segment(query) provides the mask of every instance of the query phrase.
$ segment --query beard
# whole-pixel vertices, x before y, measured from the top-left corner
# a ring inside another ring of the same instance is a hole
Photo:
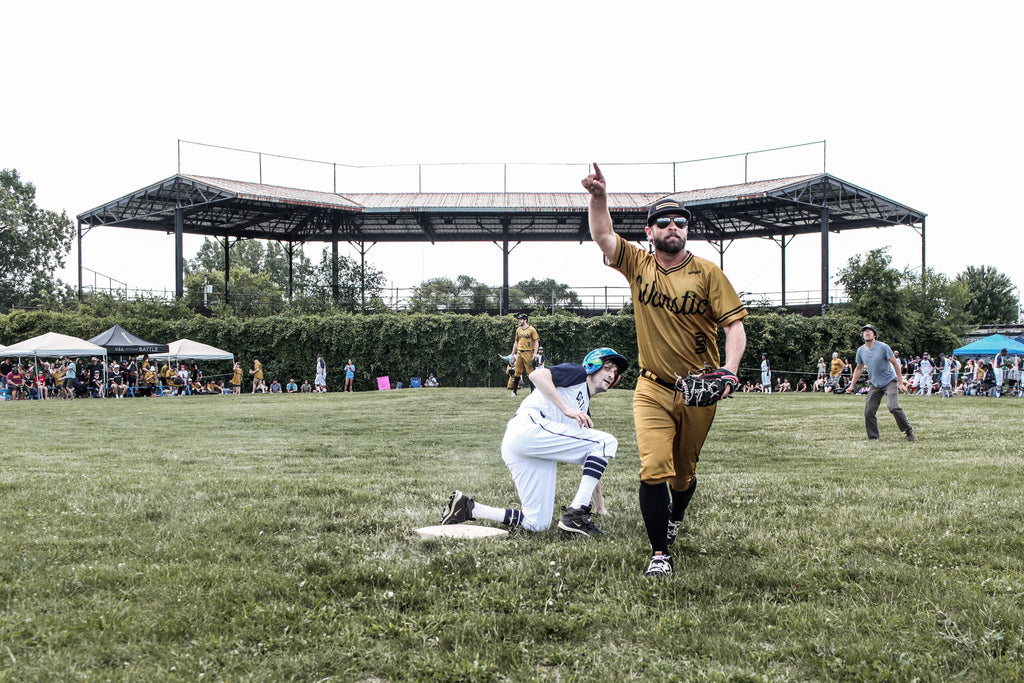
[[[674,255],[679,253],[685,250],[686,244],[685,238],[676,235],[663,238],[656,238],[652,237],[651,241],[655,248],[659,251],[667,254]]]

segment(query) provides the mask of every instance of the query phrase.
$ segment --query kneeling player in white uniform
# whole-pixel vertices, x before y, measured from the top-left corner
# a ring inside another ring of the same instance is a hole
[[[582,365],[568,363],[535,370],[531,375],[536,390],[523,400],[516,414],[508,423],[502,444],[502,456],[511,473],[522,504],[522,509],[495,508],[478,502],[459,491],[453,493],[442,515],[441,525],[455,524],[479,518],[538,532],[551,526],[556,488],[556,467],[558,462],[574,463],[583,467],[582,479],[575,497],[558,524],[559,529],[569,534],[586,536],[604,533],[591,521],[592,497],[597,512],[606,512],[598,483],[610,459],[616,455],[618,441],[610,434],[594,429],[589,412],[590,397],[614,387],[628,367],[628,361],[610,348],[603,347],[588,353]]]

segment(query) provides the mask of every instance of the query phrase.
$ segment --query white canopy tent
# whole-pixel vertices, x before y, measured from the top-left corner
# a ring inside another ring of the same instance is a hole
[[[4,348],[2,352],[7,357],[23,356],[42,357],[46,358],[67,356],[71,357],[82,356],[108,356],[105,348],[82,339],[71,336],[50,332],[15,344]]]
[[[151,354],[150,358],[154,360],[167,360],[173,362],[184,360],[206,361],[213,360],[234,360],[234,355],[230,353],[209,345],[183,338],[169,343],[167,353],[157,354]]]

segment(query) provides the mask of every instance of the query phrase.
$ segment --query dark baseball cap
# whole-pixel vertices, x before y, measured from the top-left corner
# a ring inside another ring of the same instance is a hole
[[[865,324],[862,328],[862,332],[869,329],[877,335],[877,331],[874,325],[872,324]]]
[[[530,317],[526,314],[522,313],[517,316],[517,319],[522,320],[526,320]]]
[[[650,205],[648,210],[647,223],[649,226],[657,218],[664,215],[677,214],[685,216],[689,221],[692,217],[691,212],[687,209],[678,201],[668,198],[664,198]]]

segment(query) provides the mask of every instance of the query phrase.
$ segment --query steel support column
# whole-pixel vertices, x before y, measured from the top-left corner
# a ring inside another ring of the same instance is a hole
[[[78,297],[80,301],[83,299],[83,270],[82,247],[82,222],[78,221],[77,238],[77,251],[78,273]]]
[[[718,240],[710,239],[706,241],[719,252],[719,268],[724,271],[724,252],[730,247],[734,240],[729,240],[727,244],[725,239]]]
[[[175,209],[174,214],[175,236],[175,286],[176,296],[179,300],[184,297],[183,274],[183,243],[184,221],[184,210],[180,207]]]
[[[781,250],[782,260],[782,280],[781,284],[782,290],[782,306],[785,307],[785,248],[788,247],[795,237],[795,234],[791,234],[790,239],[786,240],[784,232],[778,236],[778,240],[771,238],[771,241],[778,245]]]
[[[287,251],[289,259],[288,266],[288,285],[287,294],[289,303],[293,302],[293,270],[294,248],[294,241],[288,240],[286,252]]]
[[[925,227],[925,220],[927,219],[922,218],[921,223],[921,231],[920,229],[921,238],[922,278],[926,270],[926,250]]]
[[[374,241],[368,248],[365,242],[361,241],[353,243],[357,246],[360,256],[360,302],[361,310],[365,312],[366,308],[365,294],[366,282],[365,274],[366,264],[366,255],[370,249],[377,244]]]
[[[225,286],[224,301],[225,305],[229,305],[230,301],[229,287],[230,279],[230,237],[225,236],[224,241],[224,282]]]
[[[332,263],[331,270],[332,276],[331,280],[332,294],[332,300],[335,305],[338,303],[339,294],[338,279],[339,272],[338,263],[338,224],[336,221],[332,227]]]
[[[829,299],[829,208],[826,206],[821,208],[821,216],[820,220],[821,226],[821,312],[823,316],[826,311]]]
[[[781,305],[784,309],[786,305],[786,244],[785,235],[782,235],[780,240],[781,254]]]
[[[501,295],[501,299],[499,307],[499,314],[503,315],[509,313],[510,304],[509,283],[509,225],[504,221],[502,233],[502,258],[503,274]]]

